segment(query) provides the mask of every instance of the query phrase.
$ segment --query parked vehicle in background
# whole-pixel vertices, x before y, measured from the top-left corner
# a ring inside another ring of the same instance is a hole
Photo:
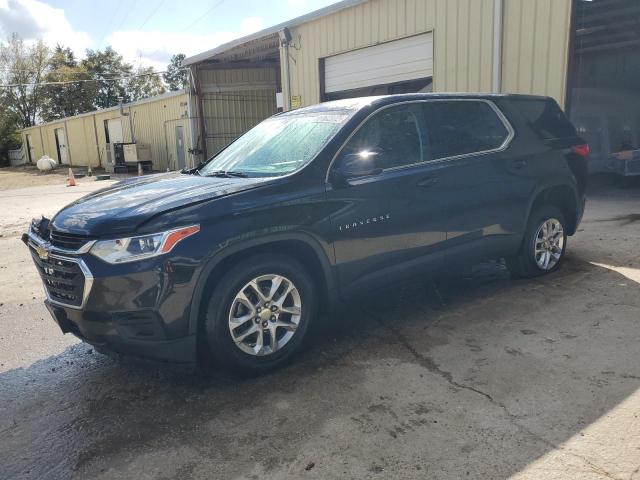
[[[610,154],[608,168],[618,176],[618,178],[623,185],[629,183],[631,179],[640,176],[640,149],[634,149],[631,144],[624,144],[620,151]]]
[[[515,275],[534,276],[553,272],[561,265],[569,236],[575,233],[584,211],[587,147],[553,99],[542,97],[503,95],[409,94],[335,101],[281,114],[262,122],[199,168],[125,181],[74,202],[52,218],[35,221],[24,238],[44,282],[48,308],[63,332],[70,332],[101,349],[170,362],[194,363],[201,351],[232,367],[261,372],[285,363],[300,346],[318,313],[340,300],[349,300],[359,291],[380,287],[391,281],[458,262],[472,262],[491,257],[505,257]]]

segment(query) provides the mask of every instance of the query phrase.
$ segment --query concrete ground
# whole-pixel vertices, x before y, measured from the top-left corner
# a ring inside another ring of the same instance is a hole
[[[585,219],[578,234],[570,239],[567,260],[560,272],[535,280],[510,280],[502,264],[492,261],[432,283],[426,279],[374,293],[333,318],[326,318],[306,350],[288,367],[261,378],[239,381],[217,373],[208,377],[179,374],[106,358],[69,336],[62,336],[42,305],[43,293],[27,251],[17,238],[30,216],[40,212],[48,214],[94,186],[0,192],[4,223],[0,246],[0,478],[199,479],[256,478],[587,479],[640,479],[640,190],[599,187],[591,194]]]
[[[36,186],[49,185],[53,186],[66,185],[68,176],[68,167],[62,166],[54,170],[45,172],[40,171],[33,165],[24,165],[26,166],[0,168],[0,191]],[[87,174],[87,169],[83,167],[73,167],[74,174],[79,176],[75,179],[77,184],[94,183],[95,177],[84,176]],[[104,170],[94,170],[93,174],[105,174]],[[122,178],[128,175],[113,175],[113,178],[117,177]]]

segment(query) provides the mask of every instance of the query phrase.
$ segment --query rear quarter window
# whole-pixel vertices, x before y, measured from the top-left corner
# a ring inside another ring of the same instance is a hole
[[[527,124],[534,132],[538,137],[545,140],[570,138],[578,136],[575,129],[555,101],[551,99],[511,99],[510,102],[523,116]]]
[[[437,159],[489,151],[501,147],[509,136],[509,132],[495,110],[487,102],[472,100],[462,100],[460,101],[432,101],[423,103],[425,125],[428,143],[426,148],[430,158]]]

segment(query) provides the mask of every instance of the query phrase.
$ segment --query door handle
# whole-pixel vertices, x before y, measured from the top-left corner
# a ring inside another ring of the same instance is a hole
[[[431,187],[439,182],[439,178],[437,177],[426,177],[421,180],[416,184],[419,186],[425,188]]]

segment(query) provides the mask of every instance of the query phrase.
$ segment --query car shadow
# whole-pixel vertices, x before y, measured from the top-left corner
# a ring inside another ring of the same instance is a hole
[[[326,478],[396,475],[405,478],[508,478],[553,450],[616,407],[640,386],[640,373],[630,355],[638,354],[635,320],[638,310],[610,315],[600,302],[614,272],[600,268],[574,253],[557,274],[534,280],[511,280],[502,262],[488,262],[435,278],[419,278],[373,291],[324,318],[301,354],[287,367],[263,377],[242,380],[217,371],[207,375],[188,375],[104,357],[83,344],[74,345],[58,355],[0,374],[0,478],[255,478],[262,477],[298,478],[306,474]],[[635,306],[636,285],[626,301]]]

